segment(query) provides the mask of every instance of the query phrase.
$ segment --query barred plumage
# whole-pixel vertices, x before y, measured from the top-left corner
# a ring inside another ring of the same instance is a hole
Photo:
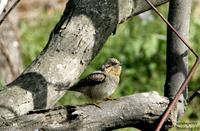
[[[102,100],[103,99],[107,98],[113,94],[119,83],[121,71],[121,67],[120,63],[117,59],[113,58],[109,58],[106,62],[106,63],[102,65],[101,70],[97,71],[95,71],[79,81],[79,82],[69,89],[69,90],[76,91],[80,92],[92,99],[94,101]]]

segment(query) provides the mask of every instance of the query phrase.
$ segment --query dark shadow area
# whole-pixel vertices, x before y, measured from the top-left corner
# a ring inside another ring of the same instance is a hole
[[[66,107],[66,111],[67,111],[67,120],[65,120],[70,122],[72,121],[78,119],[78,114],[74,113],[76,111],[76,106],[68,106]],[[74,114],[73,113],[74,113]]]
[[[15,81],[14,81],[7,86],[18,86],[32,93],[33,100],[34,106],[34,110],[37,109],[41,109],[46,108],[47,104],[47,83],[48,83],[44,77],[42,75],[35,72],[31,72],[20,75]]]

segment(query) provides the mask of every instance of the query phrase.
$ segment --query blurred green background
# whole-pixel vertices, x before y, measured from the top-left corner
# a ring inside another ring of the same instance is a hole
[[[113,94],[113,98],[115,98],[140,92],[157,91],[163,96],[163,86],[165,81],[166,57],[166,25],[161,20],[155,13],[151,11],[141,16],[137,16],[130,19],[122,24],[118,25],[117,31],[114,36],[110,36],[102,50],[100,52],[91,63],[86,70],[81,76],[84,76],[90,73],[96,69],[109,57],[114,57],[119,59],[123,64],[123,71],[121,77],[121,81],[119,86],[115,93]],[[47,42],[50,32],[53,28],[59,19],[62,13],[62,10],[55,10],[51,11],[48,9],[39,9],[40,12],[36,19],[23,17],[21,20],[19,25],[20,29],[21,46],[23,61],[24,68],[28,66],[31,62],[39,53],[43,48]],[[198,34],[200,31],[200,15],[193,10],[191,18],[190,39],[192,46],[196,51],[200,53],[200,38]],[[191,104],[186,107],[186,112],[181,121],[200,121],[200,98],[195,98]],[[71,92],[67,92],[65,96],[57,104],[80,104],[87,103],[87,99],[79,93]],[[189,85],[189,94],[200,86],[200,73],[198,69]],[[168,6],[167,4],[158,8],[167,18],[167,10]],[[189,56],[189,61],[190,68],[194,61],[194,56]],[[130,130],[129,128],[124,130]]]

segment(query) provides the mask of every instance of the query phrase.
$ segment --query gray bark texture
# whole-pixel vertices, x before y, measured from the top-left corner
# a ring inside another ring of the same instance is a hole
[[[69,0],[62,17],[51,33],[49,40],[46,46],[43,50],[24,72],[15,80],[9,84],[2,90],[0,92],[0,118],[6,120],[21,115],[25,114],[32,110],[41,109],[47,109],[52,107],[65,93],[61,88],[67,89],[74,84],[89,63],[99,51],[107,39],[111,34],[119,22],[120,23],[128,18],[150,9],[149,5],[143,0],[73,0]],[[157,6],[166,3],[168,0],[154,0],[153,3]],[[146,109],[144,108],[137,107],[144,111]],[[154,107],[151,111],[154,112]]]
[[[22,65],[21,64],[21,60],[20,47],[19,43],[17,26],[18,20],[17,10],[16,10],[11,13],[10,14],[7,18],[0,26],[0,79],[2,82],[7,84],[11,82],[19,76],[19,73],[20,75]]]
[[[20,0],[3,0],[5,1],[1,0],[0,3],[0,26],[2,23],[8,15],[10,12],[16,5]]]
[[[167,39],[167,71],[165,87],[165,96],[169,97],[171,99],[173,98],[179,89],[186,77],[188,73],[188,50],[186,46],[183,43],[170,28],[168,28]],[[192,2],[191,0],[183,0],[185,1],[179,0],[172,0],[170,1],[169,10],[169,15],[168,17],[169,21],[176,30],[187,40],[188,40],[189,34],[189,27],[191,10]],[[179,113],[178,118],[182,116],[184,113],[184,98],[187,97],[187,92],[186,90],[185,95],[185,96],[182,95],[178,103],[178,107]]]
[[[150,92],[148,93],[140,93],[129,96],[122,97],[116,100],[106,101],[100,103],[98,107],[94,105],[74,106],[67,106],[59,107],[52,109],[44,110],[32,111],[25,115],[8,120],[0,125],[0,130],[7,131],[27,131],[36,129],[47,130],[57,130],[61,131],[72,130],[72,131],[77,130],[85,131],[102,130],[109,130],[126,127],[134,127],[143,130],[149,130],[147,131],[153,130],[153,128],[157,122],[158,119],[168,105],[169,101],[166,97],[161,96],[155,92]],[[167,125],[172,125],[175,114],[171,114],[167,122],[166,121]]]

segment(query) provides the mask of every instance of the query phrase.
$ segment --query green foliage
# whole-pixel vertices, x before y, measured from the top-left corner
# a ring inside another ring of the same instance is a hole
[[[59,19],[59,14],[54,14],[48,15],[47,12],[43,12],[35,21],[35,19],[31,20],[23,19],[25,20],[20,21],[20,27],[21,35],[20,33],[21,38],[21,42],[22,44],[21,49],[22,47],[22,52],[23,62],[25,67],[30,64],[33,59],[39,54],[45,45],[47,43],[50,32],[53,28],[55,24]]]

